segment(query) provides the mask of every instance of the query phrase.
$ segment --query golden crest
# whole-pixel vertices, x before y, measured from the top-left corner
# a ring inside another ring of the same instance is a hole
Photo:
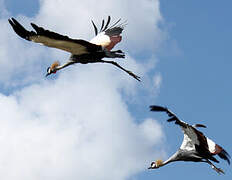
[[[161,160],[157,160],[155,161],[156,167],[157,167],[161,166],[163,163],[163,161]]]
[[[50,67],[51,70],[55,69],[57,66],[61,66],[60,65],[59,61],[55,61]]]

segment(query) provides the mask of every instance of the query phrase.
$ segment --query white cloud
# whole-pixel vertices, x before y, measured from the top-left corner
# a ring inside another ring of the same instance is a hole
[[[145,83],[141,84],[123,72],[110,65],[104,64],[77,65],[58,72],[58,77],[53,80],[43,78],[47,66],[54,60],[58,58],[63,59],[68,58],[68,54],[61,51],[49,49],[20,39],[13,31],[4,17],[0,21],[0,82],[2,87],[9,90],[8,96],[0,92],[0,103],[1,115],[0,138],[1,151],[0,156],[0,179],[8,180],[19,179],[27,180],[32,179],[38,180],[55,179],[86,179],[113,179],[122,180],[127,179],[133,175],[146,169],[150,162],[154,158],[162,155],[159,149],[164,135],[161,127],[156,121],[151,119],[139,120],[132,114],[128,110],[124,95],[134,98],[140,98],[138,92],[144,87],[149,90],[151,81],[148,74],[155,66],[155,58],[143,59],[143,63],[138,63],[138,59],[133,54],[145,51],[154,57],[155,42],[161,41],[162,31],[158,28],[158,24],[162,19],[159,9],[159,1],[138,0],[133,2],[129,1],[110,1],[102,0],[100,6],[98,1],[87,0],[80,3],[74,0],[63,1],[59,0],[41,0],[38,14],[34,19],[21,16],[15,17],[29,29],[29,22],[33,21],[49,29],[66,34],[73,38],[90,37],[94,34],[90,22],[91,17],[100,24],[100,19],[109,15],[116,18],[120,17],[127,19],[129,24],[123,33],[124,37],[122,43],[116,48],[126,50],[127,59],[123,60],[118,60],[121,65],[135,72],[144,78]]]
[[[51,83],[45,82],[39,85],[33,85],[8,97],[0,95],[0,105],[2,117],[0,131],[0,142],[1,148],[0,163],[1,171],[6,173],[0,175],[0,179],[13,179],[16,177],[23,179],[42,179],[44,180],[52,178],[57,179],[74,179],[78,178],[85,179],[125,179],[136,173],[145,169],[149,162],[149,158],[153,158],[157,156],[154,146],[159,143],[163,135],[160,125],[153,120],[149,119],[139,124],[135,123],[135,120],[127,110],[126,104],[122,101],[120,94],[114,86],[110,86],[111,82],[110,78],[99,81],[99,77],[88,78],[85,71],[73,71],[68,74],[62,74],[60,78]],[[70,74],[73,81],[68,81]]]

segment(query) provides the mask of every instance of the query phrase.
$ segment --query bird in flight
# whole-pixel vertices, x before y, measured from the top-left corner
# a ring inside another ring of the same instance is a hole
[[[107,61],[102,58],[125,58],[125,54],[121,50],[111,51],[116,44],[120,42],[122,38],[121,34],[124,28],[125,23],[120,23],[121,19],[120,19],[110,26],[111,17],[109,15],[106,24],[103,18],[101,27],[99,31],[93,21],[92,22],[95,32],[95,36],[92,40],[88,41],[80,39],[72,39],[67,36],[63,35],[47,30],[42,27],[40,27],[33,23],[31,25],[35,31],[29,31],[24,28],[16,19],[12,18],[8,20],[13,29],[17,35],[26,40],[45,45],[45,46],[59,49],[72,53],[68,61],[64,64],[60,65],[59,61],[55,61],[51,66],[47,68],[47,72],[46,76],[55,73],[60,70],[70,65],[77,63],[85,64],[90,63],[106,63],[111,64],[119,68],[124,71],[137,80],[140,81],[140,77],[136,75],[130,71],[124,68],[114,61]]]
[[[176,124],[180,126],[184,134],[183,142],[177,152],[175,153],[169,158],[165,161],[160,160],[156,160],[156,161],[151,163],[151,166],[147,169],[156,169],[172,162],[179,161],[205,162],[211,166],[213,170],[220,174],[225,172],[220,168],[216,167],[211,161],[218,163],[220,162],[213,156],[217,155],[221,158],[225,160],[230,164],[230,156],[221,146],[217,144],[207,137],[200,131],[195,128],[197,128],[201,127],[206,128],[206,126],[201,124],[190,125],[182,121],[173,113],[168,109],[165,107],[153,105],[149,107],[151,111],[160,112],[166,112],[169,117],[168,122],[170,122],[174,121],[175,123]]]

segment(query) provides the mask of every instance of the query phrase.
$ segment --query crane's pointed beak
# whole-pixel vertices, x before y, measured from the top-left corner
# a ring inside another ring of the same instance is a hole
[[[49,76],[51,73],[47,73],[45,77]]]

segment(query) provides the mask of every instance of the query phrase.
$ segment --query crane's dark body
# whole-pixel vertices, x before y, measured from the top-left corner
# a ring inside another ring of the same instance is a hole
[[[105,56],[105,52],[100,51],[98,52],[93,52],[88,54],[74,55],[76,54],[72,55],[71,54],[70,60],[75,61],[77,63],[86,64],[90,63],[94,63],[101,62],[101,61]],[[120,51],[120,50],[118,51],[116,52],[121,52]],[[114,51],[111,52],[115,52],[117,51]]]
[[[70,60],[75,61],[77,63],[86,64],[91,63],[95,63],[104,58],[105,54],[104,56],[104,52],[95,52],[93,53],[88,54],[76,55],[72,55],[70,58]]]

